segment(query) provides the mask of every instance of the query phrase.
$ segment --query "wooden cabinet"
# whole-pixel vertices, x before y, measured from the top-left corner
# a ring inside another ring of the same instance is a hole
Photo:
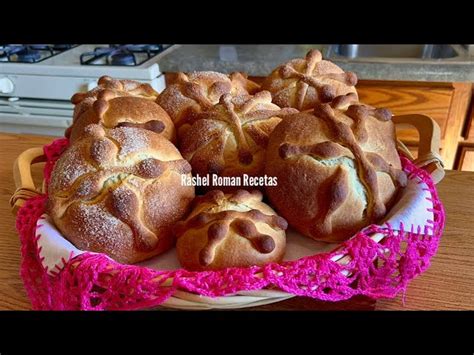
[[[467,171],[474,171],[474,146],[467,146],[461,145],[459,148],[457,163],[457,168],[458,170]]]
[[[370,105],[377,107],[384,107],[389,108],[395,115],[419,113],[428,115],[435,119],[440,126],[444,136],[446,130],[452,96],[454,90],[452,86],[448,84],[436,85],[433,86],[413,83],[399,82],[361,81],[357,86],[358,93],[361,101]],[[417,144],[419,139],[416,130],[412,129],[403,129],[398,132],[398,135],[404,142]]]
[[[358,84],[357,88],[361,101],[376,107],[387,107],[396,115],[402,114],[415,113],[425,114],[431,117],[439,124],[441,131],[441,155],[444,161],[446,169],[453,169],[457,151],[469,107],[472,90],[472,83],[443,83],[419,82],[374,81],[361,80]],[[408,127],[398,127],[397,136],[406,144],[414,149],[419,141],[418,134],[414,128]]]
[[[389,108],[395,115],[415,113],[424,114],[430,116],[439,124],[441,131],[441,149],[440,153],[444,161],[446,169],[460,168],[462,144],[471,144],[474,148],[474,112],[468,120],[467,117],[470,109],[472,90],[472,83],[446,83],[424,82],[360,80],[356,87],[361,101],[372,106]],[[417,132],[413,127],[397,127],[397,137],[416,155],[419,138]],[[175,79],[175,73],[167,73],[166,78],[168,84]],[[264,78],[260,77],[249,77],[257,83],[262,83]],[[472,120],[472,125],[467,126]],[[463,156],[470,156],[469,154]]]
[[[464,127],[463,134],[462,133],[463,139],[459,144],[455,165],[458,170],[467,171],[474,171],[474,100],[471,100],[471,104]]]
[[[473,94],[469,111],[467,115],[467,119],[464,127],[463,134],[464,142],[469,143],[474,143],[474,87],[473,90]]]

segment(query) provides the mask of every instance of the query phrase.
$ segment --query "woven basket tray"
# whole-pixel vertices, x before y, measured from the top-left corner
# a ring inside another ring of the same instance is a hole
[[[215,281],[209,280],[208,290],[189,282],[181,281],[199,277],[205,278],[208,274],[203,273],[199,275],[181,270],[169,277],[161,277],[160,273],[149,275],[150,271],[143,270],[142,283],[147,287],[154,282],[159,284],[160,294],[153,297],[143,297],[139,299],[134,295],[134,301],[119,301],[108,307],[95,306],[89,301],[79,300],[77,294],[70,297],[59,295],[53,296],[30,285],[34,276],[49,284],[51,293],[51,280],[41,270],[41,266],[33,265],[38,269],[35,275],[26,268],[31,268],[24,260],[22,267],[22,275],[34,309],[126,309],[149,308],[160,306],[183,309],[231,309],[257,306],[281,301],[299,295],[308,296],[323,300],[342,300],[358,294],[373,296],[382,295],[390,298],[407,285],[408,279],[401,280],[398,286],[382,291],[377,291],[359,286],[356,291],[325,297],[323,293],[316,293],[314,285],[310,292],[303,285],[300,292],[288,292],[283,290],[288,288],[287,284],[279,283],[277,267],[270,270],[276,275],[271,285],[257,286],[258,279],[268,277],[270,269],[261,268],[250,276],[255,285],[253,290],[241,291],[230,288],[217,292],[209,291]],[[418,152],[418,158],[414,159],[410,152],[402,143],[398,141],[398,148],[401,155],[406,157],[417,167],[422,169],[431,176],[431,182],[437,184],[444,176],[443,164],[439,155],[440,135],[439,126],[428,116],[415,114],[411,115],[394,116],[393,121],[398,125],[412,125],[418,130],[420,137]],[[36,147],[23,152],[15,162],[13,172],[16,190],[10,201],[13,213],[18,214],[17,227],[20,233],[26,233],[24,224],[30,223],[30,230],[36,221],[26,221],[21,211],[27,208],[31,210],[37,199],[45,198],[45,180],[41,188],[36,188],[31,175],[31,165],[40,162],[46,162],[43,147]],[[134,267],[110,263],[100,275],[101,280],[108,272],[113,279],[118,272],[128,276],[128,268]],[[330,261],[342,266],[350,264],[352,257],[345,252],[346,248],[340,248],[341,252],[333,253]],[[36,250],[31,248],[35,241],[29,242],[22,236],[22,248],[23,258],[31,258],[40,264],[38,255],[31,256]],[[73,260],[65,262],[66,266],[63,273],[73,274],[85,264],[80,257],[78,261]],[[381,243],[388,235],[375,230],[369,237],[374,243]],[[413,277],[422,272],[428,265],[423,265],[412,272]],[[444,223],[444,213],[440,204],[442,220],[440,222],[441,230]],[[342,272],[347,279],[351,277],[351,272]],[[379,256],[374,255],[374,264]],[[89,258],[87,262],[93,262],[94,258]],[[149,287],[147,292],[155,292]],[[99,255],[100,263],[104,262]],[[435,247],[431,253],[437,252]],[[310,267],[318,267],[313,263]],[[281,264],[282,270],[286,266]],[[403,262],[407,263],[406,256]],[[328,274],[325,278],[330,279]]]

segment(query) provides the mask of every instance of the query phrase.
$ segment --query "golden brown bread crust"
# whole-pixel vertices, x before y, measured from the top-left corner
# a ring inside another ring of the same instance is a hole
[[[305,110],[312,109],[316,103],[323,102],[329,102],[336,97],[342,95],[349,93],[356,93],[357,76],[351,72],[346,73],[336,65],[331,62],[322,59],[321,53],[317,50],[310,50],[304,59],[300,58],[294,59],[278,67],[266,78],[262,84],[262,89],[270,91],[272,94],[274,103],[281,107],[294,107],[301,111]]]
[[[210,71],[203,71],[201,72],[194,72],[187,74],[183,73],[179,73],[175,82],[165,88],[158,98],[157,103],[169,114],[177,129],[179,138],[189,127],[188,120],[195,120],[195,115],[207,110],[219,102],[220,97],[225,94],[231,94],[232,96],[246,94],[255,94],[259,89],[259,85],[247,79],[246,75],[238,72],[232,73],[228,76],[224,74]]]
[[[194,197],[194,187],[181,185],[181,173],[190,177],[191,168],[173,144],[159,135],[146,130],[129,127],[123,127],[107,130],[98,125],[89,125],[83,138],[78,140],[65,151],[55,165],[48,188],[48,211],[60,232],[79,249],[104,253],[121,263],[134,263],[162,253],[175,244],[171,229],[174,223],[184,217]]]
[[[295,228],[303,234],[314,239],[330,242],[342,241],[350,237],[361,228],[382,218],[392,203],[399,188],[406,185],[406,175],[401,169],[401,164],[396,148],[395,131],[390,112],[384,109],[377,109],[358,103],[354,93],[336,98],[331,104],[318,104],[313,113],[301,113],[288,117],[276,127],[271,135],[267,151],[265,173],[278,178],[278,186],[266,186],[267,195],[275,208]]]
[[[283,218],[278,216],[269,206],[262,202],[262,193],[256,190],[249,192],[241,189],[231,194],[225,194],[218,190],[213,190],[202,196],[196,197],[193,210],[185,221],[177,223],[174,230],[177,238],[177,249],[178,259],[183,267],[189,270],[207,270],[220,269],[228,267],[246,267],[256,265],[262,265],[272,262],[280,262],[283,258],[285,252],[287,223]]]
[[[180,149],[183,157],[189,161],[193,168],[193,173],[203,176],[210,174],[216,174],[223,177],[248,175],[253,176],[262,176],[265,156],[265,151],[270,133],[285,115],[298,112],[294,109],[281,109],[271,102],[271,94],[266,91],[262,91],[253,96],[247,95],[232,96],[228,93],[222,96],[219,103],[207,111],[199,115],[196,120],[181,139]],[[227,191],[235,190],[244,186],[224,187],[215,187]]]
[[[155,102],[158,94],[149,84],[145,84],[130,80],[117,80],[104,76],[99,79],[97,87],[86,93],[77,93],[70,100],[76,105],[75,107],[72,126],[66,132],[66,136],[73,142],[81,137],[84,132],[85,127],[90,124],[100,124],[106,128],[112,128],[123,125],[134,126],[151,130],[162,135],[167,139],[175,143],[176,141],[176,135],[174,126],[168,114]]]
[[[71,101],[75,106],[73,118],[73,121],[90,107],[91,104],[96,100],[99,93],[103,90],[108,89],[124,96],[126,95],[144,98],[155,101],[159,94],[148,84],[137,82],[139,81],[127,80],[122,80],[114,79],[108,76],[103,76],[99,78],[97,87],[85,93],[77,93],[72,96]]]
[[[168,114],[157,104],[153,101],[148,99],[138,97],[126,96],[117,96],[117,93],[109,90],[103,90],[99,94],[89,109],[77,117],[71,129],[69,138],[72,143],[81,137],[84,133],[85,128],[90,124],[99,124],[106,128],[111,128],[123,126],[132,126],[147,129],[159,134],[174,143],[176,142],[176,135],[174,126]]]

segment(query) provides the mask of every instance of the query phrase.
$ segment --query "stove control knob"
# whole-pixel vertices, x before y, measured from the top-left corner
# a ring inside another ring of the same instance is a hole
[[[12,81],[9,78],[5,77],[1,77],[0,80],[0,93],[7,94],[12,93],[14,90],[14,85]]]

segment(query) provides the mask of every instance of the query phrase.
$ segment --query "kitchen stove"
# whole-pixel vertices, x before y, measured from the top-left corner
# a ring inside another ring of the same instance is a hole
[[[33,44],[35,45],[0,45],[0,131],[57,135],[62,135],[65,128],[69,126],[72,118],[73,106],[69,100],[73,94],[90,90],[96,86],[98,78],[105,75],[120,79],[131,79],[149,84],[160,93],[165,87],[164,75],[160,72],[158,61],[179,46],[174,45],[152,44],[124,45],[120,44],[84,45],[67,45],[63,44],[49,45]]]

